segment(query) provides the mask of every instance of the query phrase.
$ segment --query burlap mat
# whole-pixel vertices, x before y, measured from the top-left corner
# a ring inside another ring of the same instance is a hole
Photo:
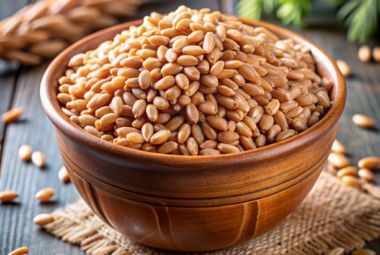
[[[292,213],[277,227],[268,233],[253,240],[232,248],[205,253],[211,255],[280,254],[322,254],[334,247],[343,247],[347,252],[362,247],[366,241],[370,241],[380,235],[380,200],[368,195],[357,189],[342,185],[337,178],[328,173],[323,172],[312,191],[298,208]],[[46,230],[68,242],[81,244],[81,249],[87,253],[96,255],[107,254],[117,255],[126,254],[140,255],[145,254],[168,254],[172,255],[176,253],[151,248],[134,242],[114,230],[100,220],[88,207],[82,199],[74,203],[68,205],[64,208],[54,211],[53,216],[58,217],[56,221],[47,226]]]

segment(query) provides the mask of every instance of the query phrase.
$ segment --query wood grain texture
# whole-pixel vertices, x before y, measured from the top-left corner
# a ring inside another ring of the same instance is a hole
[[[20,70],[19,64],[15,63],[8,63],[4,61],[0,60],[0,116],[5,112],[11,108],[12,104],[12,99],[16,81]],[[0,1],[0,21],[7,17],[13,14],[28,3],[28,0],[8,0],[4,1]],[[1,163],[1,155],[5,131],[5,125],[0,121],[0,165]]]
[[[317,64],[318,72],[332,81],[334,85],[331,95],[334,103],[322,120],[305,132],[287,140],[258,149],[237,154],[197,157],[157,154],[115,146],[98,138],[89,135],[78,126],[73,124],[62,111],[57,99],[58,80],[63,74],[68,61],[75,55],[97,47],[101,42],[112,39],[115,35],[133,25],[140,25],[142,20],[125,23],[96,33],[81,40],[65,50],[51,63],[41,82],[41,99],[45,112],[56,128],[56,135],[60,154],[79,192],[88,204],[98,216],[117,230],[134,240],[153,247],[167,250],[193,252],[220,249],[241,243],[266,232],[278,224],[293,210],[299,205],[311,189],[323,168],[336,134],[338,122],[344,108],[346,96],[345,82],[333,60],[317,46],[296,34],[268,23],[249,20],[241,20],[246,24],[265,27],[275,33],[281,38],[291,38],[311,49]]]
[[[4,66],[9,70],[14,70],[6,76],[1,72],[0,83],[0,114],[11,105],[19,105],[28,108],[25,122],[8,125],[5,146],[6,150],[0,163],[2,174],[0,185],[0,190],[15,189],[21,194],[16,203],[0,205],[0,254],[5,254],[14,249],[21,246],[28,246],[31,254],[67,254],[74,255],[85,254],[77,246],[65,243],[42,231],[31,222],[36,213],[49,212],[80,197],[72,183],[65,185],[58,181],[57,172],[62,164],[58,151],[52,124],[45,116],[39,102],[38,88],[40,79],[47,64],[43,66],[35,68],[22,68],[18,74],[17,67]],[[375,118],[377,127],[380,127],[379,103],[380,91],[380,63],[361,63],[357,57],[357,51],[360,45],[346,42],[345,32],[341,30],[332,30],[324,29],[297,31],[323,48],[335,59],[343,59],[349,63],[355,75],[347,79],[348,93],[346,108],[340,122],[337,138],[347,147],[350,157],[351,163],[356,165],[358,160],[362,157],[372,155],[380,156],[380,135],[377,130],[365,130],[354,125],[351,121],[352,114],[363,113]],[[136,18],[141,18],[153,11],[165,13],[174,9],[182,4],[195,8],[209,7],[214,11],[233,4],[210,0],[186,1],[172,1],[148,3],[142,6]],[[35,167],[30,163],[21,162],[17,157],[18,146],[28,142],[34,149],[38,149],[49,155],[47,168],[42,170]],[[34,199],[35,191],[48,186],[55,188],[57,192],[53,203],[41,205]],[[11,14],[29,1],[23,0],[1,0],[0,5],[0,17],[2,18]],[[366,247],[380,253],[380,239],[367,244]],[[380,171],[375,169],[377,183],[380,183]],[[15,95],[12,100],[12,90],[17,87]],[[0,122],[0,138],[3,133],[2,127]],[[34,116],[40,119],[33,120]]]

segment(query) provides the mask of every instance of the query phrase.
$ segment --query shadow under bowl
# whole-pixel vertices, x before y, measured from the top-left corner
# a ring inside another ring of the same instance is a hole
[[[333,103],[326,115],[314,126],[302,133],[290,139],[251,151],[217,156],[201,156],[195,157],[157,154],[117,146],[88,134],[78,126],[72,123],[62,111],[57,98],[58,79],[63,76],[69,60],[75,55],[94,49],[101,43],[107,40],[112,40],[114,36],[132,25],[141,25],[141,20],[126,23],[103,30],[87,37],[74,44],[59,55],[51,64],[44,75],[41,86],[41,99],[45,112],[54,125],[60,153],[64,163],[74,184],[83,198],[96,214],[106,223],[135,241],[157,248],[175,251],[207,251],[233,246],[263,234],[277,225],[302,202],[313,186],[325,164],[337,131],[338,122],[344,108],[346,97],[345,81],[331,57],[319,47],[299,35],[285,29],[264,22],[242,19],[244,23],[254,26],[264,26],[282,38],[289,38],[310,48],[317,63],[317,70],[320,75],[328,77],[334,84],[331,96]]]

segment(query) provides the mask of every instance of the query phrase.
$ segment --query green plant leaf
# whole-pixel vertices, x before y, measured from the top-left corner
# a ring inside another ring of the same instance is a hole
[[[378,19],[380,14],[380,4],[379,0],[351,0],[344,5],[339,11],[337,15],[339,19],[346,19],[346,23],[349,27],[347,36],[350,41],[357,41],[364,42],[376,31],[378,23]]]
[[[263,5],[265,13],[271,13],[273,12],[277,2],[275,1],[277,0],[265,0],[264,2],[263,0]]]
[[[266,1],[264,0],[240,0],[240,1],[237,6],[237,11],[238,15],[244,18],[258,19],[258,21],[261,17],[261,13],[263,8],[263,1]]]
[[[334,6],[339,6],[347,2],[349,0],[325,0],[325,3],[326,1],[329,5]]]
[[[360,4],[361,0],[352,0],[347,3],[338,11],[337,16],[339,19],[343,19],[351,12]]]
[[[302,23],[305,16],[310,12],[311,8],[311,1],[309,0],[280,0],[279,5],[280,3],[280,6],[276,14],[279,19],[285,24],[288,24],[293,23],[294,25],[301,26]]]

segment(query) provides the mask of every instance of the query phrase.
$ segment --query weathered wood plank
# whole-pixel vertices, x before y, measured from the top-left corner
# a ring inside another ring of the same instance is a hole
[[[76,254],[83,254],[79,249],[70,250],[71,245],[65,244],[46,234],[33,224],[32,218],[39,213],[51,212],[55,208],[64,206],[68,202],[76,200],[79,196],[72,184],[63,184],[59,181],[57,173],[62,164],[56,144],[53,127],[43,111],[39,97],[39,82],[48,62],[40,66],[29,68],[23,67],[17,82],[13,106],[24,107],[24,116],[23,120],[12,124],[7,127],[3,157],[2,171],[3,173],[0,186],[2,190],[15,190],[21,195],[16,204],[2,204],[0,211],[0,233],[1,239],[0,254],[5,254],[14,249],[21,246],[27,246],[33,254],[55,253]],[[30,162],[22,162],[17,155],[17,149],[24,144],[28,144],[36,151],[41,151],[46,155],[47,165],[44,169],[39,169]],[[34,198],[35,193],[45,187],[55,188],[56,194],[52,202],[41,204]]]
[[[347,103],[342,117],[340,121],[337,135],[337,139],[347,147],[349,157],[351,164],[357,166],[358,161],[363,157],[372,156],[380,156],[380,136],[379,132],[380,122],[380,67],[379,63],[369,62],[371,63],[362,63],[358,58],[357,53],[360,45],[353,43],[347,42],[344,31],[308,30],[302,32],[305,36],[319,45],[331,55],[334,60],[342,59],[350,65],[353,75],[346,78],[347,88]],[[361,113],[373,118],[376,122],[377,129],[371,130],[361,128],[355,125],[352,121],[352,116],[357,113]],[[365,248],[371,249],[380,254],[380,237],[365,245]],[[376,183],[380,184],[380,172],[375,169]]]
[[[22,106],[25,110],[24,120],[10,125],[7,128],[1,166],[2,177],[0,181],[0,190],[13,189],[21,194],[16,203],[0,205],[0,254],[5,254],[14,249],[21,246],[28,246],[31,254],[85,254],[77,248],[79,247],[62,242],[41,230],[32,223],[33,217],[37,214],[51,211],[77,199],[79,195],[72,184],[63,184],[58,181],[57,172],[62,165],[56,145],[53,126],[43,112],[39,99],[39,82],[46,67],[47,63],[38,67],[28,68],[22,68],[18,75],[14,72],[7,75],[0,75],[0,112],[4,111],[10,107]],[[351,65],[354,76],[347,79],[348,89],[348,99],[347,106],[341,121],[338,133],[338,139],[347,146],[352,164],[356,164],[361,157],[372,155],[380,155],[380,136],[377,131],[360,129],[351,122],[352,115],[360,112],[375,118],[380,128],[379,96],[380,98],[380,65],[375,63],[363,64],[357,59],[357,51],[358,45],[347,43],[344,32],[320,30],[306,30],[301,32],[308,38],[315,42],[327,51],[335,59],[344,59]],[[218,0],[177,0],[161,2],[155,1],[142,6],[136,16],[124,21],[141,18],[153,11],[164,13],[170,12],[182,4],[194,8],[208,7],[212,10],[228,10],[232,4],[228,1]],[[33,149],[43,151],[47,158],[47,168],[38,170],[31,162],[26,163],[19,160],[17,156],[18,147],[26,143],[31,145]],[[52,187],[57,191],[52,203],[40,204],[34,197],[34,193],[45,187]],[[0,1],[0,15],[10,15],[27,2],[26,0]],[[366,245],[380,253],[380,244],[379,240]],[[13,86],[9,84],[16,84],[12,103]],[[380,184],[380,171],[376,176]],[[0,124],[0,138],[3,131]]]
[[[16,79],[18,70],[19,69],[19,65],[15,63],[9,64],[11,63],[4,63],[0,64],[0,92],[1,90],[0,97],[0,116],[10,108]],[[1,154],[4,136],[5,131],[5,127],[4,123],[0,121],[0,165],[1,163]]]
[[[4,61],[0,61],[0,92],[1,90],[0,97],[0,115],[1,115],[8,110],[11,104],[12,97],[14,89],[14,86],[19,68],[19,65],[16,63],[8,63]],[[11,15],[24,6],[28,3],[28,0],[18,0],[12,1],[9,0],[5,1],[0,1],[0,21],[7,17]],[[5,130],[5,126],[0,120],[0,165],[1,163],[1,154],[4,135]]]
[[[75,255],[84,254],[77,246],[62,242],[33,224],[33,217],[38,214],[52,211],[78,199],[79,195],[72,183],[64,184],[59,181],[57,174],[62,164],[56,143],[53,126],[46,116],[40,103],[39,92],[39,82],[48,64],[47,62],[37,67],[23,67],[18,76],[12,107],[23,107],[25,111],[23,120],[12,124],[8,126],[4,143],[1,170],[3,174],[0,183],[0,190],[16,190],[20,195],[16,203],[0,205],[0,254],[7,254],[14,249],[23,246],[27,246],[32,254],[66,254]],[[152,3],[152,5],[143,5],[136,18],[141,18],[153,11],[158,11],[163,13],[171,11],[182,4],[195,8],[200,8],[204,6],[202,0],[189,1],[174,1],[162,3]],[[29,144],[34,151],[39,150],[45,154],[47,161],[47,166],[43,169],[39,169],[30,162],[22,162],[17,155],[18,148],[24,144]],[[52,202],[41,204],[34,197],[35,193],[44,187],[53,187],[56,192]],[[207,5],[214,10],[219,9],[219,4],[217,0],[207,1]]]

